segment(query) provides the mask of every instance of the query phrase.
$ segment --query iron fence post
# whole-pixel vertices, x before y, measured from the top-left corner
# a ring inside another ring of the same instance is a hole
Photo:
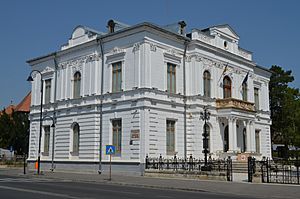
[[[250,155],[248,158],[248,182],[252,182],[252,170],[253,172],[252,165],[252,158]]]

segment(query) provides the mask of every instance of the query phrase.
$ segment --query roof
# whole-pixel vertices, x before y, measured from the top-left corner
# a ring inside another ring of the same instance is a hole
[[[79,27],[81,27],[88,31],[95,33],[97,33],[97,38],[104,38],[116,35],[117,34],[118,34],[138,28],[143,27],[154,29],[169,35],[175,37],[180,40],[190,41],[190,38],[186,37],[186,36],[175,33],[165,28],[159,26],[152,23],[147,22],[143,22],[132,26],[126,27],[123,28],[112,33],[102,34],[101,33],[101,32],[96,31],[81,25],[76,27],[74,30]],[[29,65],[32,62],[40,60],[48,57],[55,56],[57,53],[68,50],[68,49],[64,50],[60,50],[50,53],[47,55],[37,57],[26,61]]]
[[[211,26],[202,30],[204,32],[208,31],[209,29],[216,28],[223,28],[227,27],[235,36],[239,38],[239,36],[229,24],[219,24],[221,25],[217,25]]]
[[[19,112],[30,112],[31,98],[31,92],[29,92],[20,103],[16,106],[15,110]]]
[[[29,92],[18,105],[14,105],[12,104],[5,108],[4,111],[6,114],[10,115],[14,112],[30,112],[31,98],[31,92]],[[2,113],[3,112],[0,112],[0,116]]]
[[[15,105],[10,105],[4,109],[4,112],[9,115],[11,115],[15,109]]]

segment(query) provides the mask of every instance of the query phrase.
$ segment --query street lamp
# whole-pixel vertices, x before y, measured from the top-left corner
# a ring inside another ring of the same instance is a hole
[[[204,122],[204,133],[202,134],[203,138],[203,151],[205,158],[205,164],[204,168],[207,169],[208,169],[207,164],[207,155],[209,152],[208,140],[208,136],[209,136],[207,132],[207,122],[210,118],[210,112],[208,112],[208,108],[206,105],[203,109],[203,112],[200,112],[200,117]]]
[[[43,98],[43,84],[42,73],[38,70],[32,70],[30,73],[29,78],[28,76],[27,81],[31,81],[30,82],[34,81],[32,77],[32,73],[35,72],[39,73],[41,77],[41,89],[40,93],[41,91],[40,104],[40,125],[39,140],[38,157],[38,168],[37,173],[39,176],[40,172],[40,157],[41,143],[42,127],[43,120],[42,118],[42,114]]]
[[[51,169],[52,173],[54,170],[54,146],[55,130],[55,119],[54,121],[53,117],[49,116],[45,115],[47,116],[44,116],[43,120],[47,119],[45,118],[50,118],[52,120],[52,124],[51,127],[53,128],[52,139],[52,154]]]

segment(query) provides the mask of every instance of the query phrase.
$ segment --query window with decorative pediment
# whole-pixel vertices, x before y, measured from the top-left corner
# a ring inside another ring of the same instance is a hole
[[[225,76],[223,80],[223,98],[231,98],[231,94],[232,84],[231,79],[227,76]]]
[[[211,97],[211,91],[210,93],[211,87],[211,73],[210,75],[209,71],[205,71],[203,74],[203,82],[204,96],[207,97]]]
[[[80,94],[81,80],[81,73],[77,71],[74,75],[73,84],[73,98],[80,98]]]

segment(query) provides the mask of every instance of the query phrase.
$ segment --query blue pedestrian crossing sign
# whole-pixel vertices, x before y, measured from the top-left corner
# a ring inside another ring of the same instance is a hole
[[[114,155],[115,153],[115,146],[113,145],[106,145],[106,155]]]

